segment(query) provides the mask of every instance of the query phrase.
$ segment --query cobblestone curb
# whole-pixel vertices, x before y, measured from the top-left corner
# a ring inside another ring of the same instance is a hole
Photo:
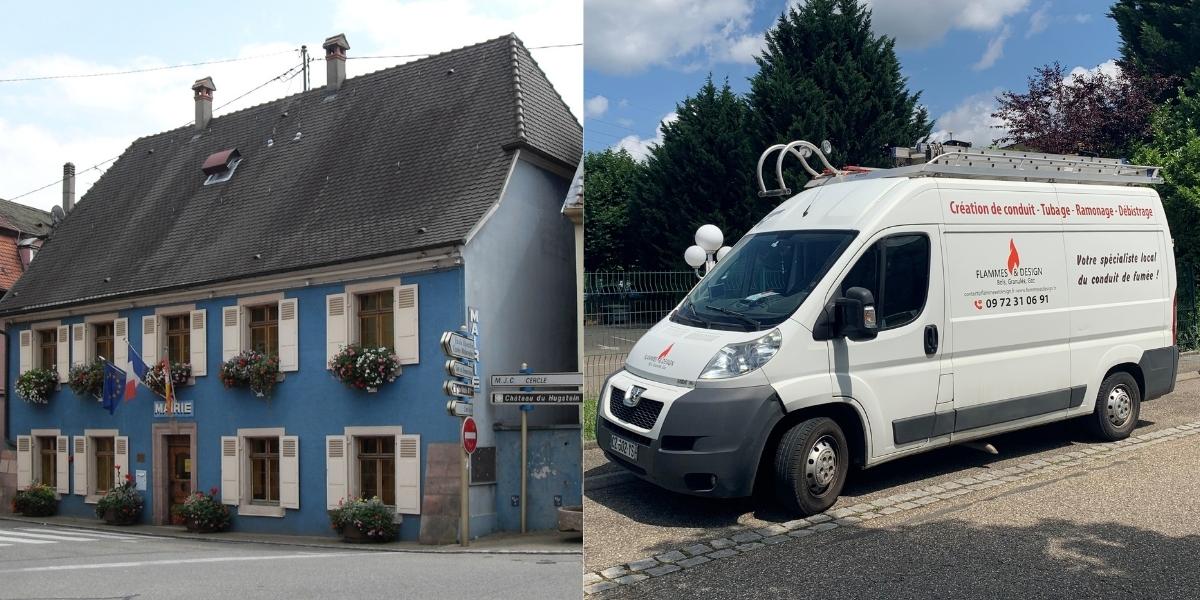
[[[1131,437],[1118,442],[1086,447],[1056,455],[1032,460],[1019,465],[978,474],[947,482],[782,523],[753,529],[747,528],[724,537],[694,543],[650,557],[583,574],[584,594],[592,594],[661,576],[753,551],[794,538],[801,538],[842,527],[856,527],[861,523],[883,516],[911,510],[960,496],[1009,484],[1040,475],[1099,461],[1107,462],[1111,456],[1200,433],[1200,420]]]

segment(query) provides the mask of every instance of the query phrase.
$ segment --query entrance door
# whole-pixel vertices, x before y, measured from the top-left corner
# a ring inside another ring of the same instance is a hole
[[[192,492],[192,469],[191,440],[189,435],[168,435],[167,440],[167,496],[171,509],[183,503]],[[174,521],[174,510],[172,510],[172,521]]]

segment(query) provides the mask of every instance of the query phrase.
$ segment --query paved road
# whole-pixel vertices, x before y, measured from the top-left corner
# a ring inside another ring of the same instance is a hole
[[[438,554],[329,550],[268,545],[184,540],[81,530],[0,520],[0,599],[93,598],[340,598],[383,597],[499,599],[504,598],[571,598],[579,594],[581,560],[578,556],[562,555]]]
[[[1085,472],[1064,468],[1062,480],[1024,489],[1025,482],[1007,484],[994,500],[981,501],[977,492],[936,505],[943,517],[913,521],[931,508],[884,516],[854,529],[831,531],[811,540],[787,539],[782,543],[606,592],[605,597],[649,597],[670,595],[733,596],[752,588],[768,597],[820,590],[820,597],[874,597],[887,588],[889,596],[961,596],[1000,597],[1029,591],[1034,596],[1059,595],[1069,589],[1082,596],[1110,595],[1098,582],[1112,580],[1126,585],[1145,576],[1164,597],[1193,585],[1191,597],[1200,597],[1197,569],[1181,562],[1188,552],[1200,557],[1200,522],[1196,516],[1196,472],[1200,467],[1200,435],[1142,449],[1111,465],[1103,464],[1109,445],[1095,443],[1069,422],[994,438],[998,457],[961,447],[944,449],[855,474],[835,511],[978,475],[982,478],[1035,461],[1065,459],[1067,454],[1102,453]],[[595,571],[703,542],[783,523],[792,518],[755,499],[728,501],[702,500],[666,492],[640,481],[586,492],[587,536],[585,540],[587,571]],[[1145,404],[1137,436],[1200,420],[1200,380],[1181,382],[1173,395]],[[1062,573],[1073,573],[1071,585],[1051,592],[1002,580],[1045,582]],[[594,459],[589,462],[588,474],[605,471]],[[1140,587],[1126,587],[1137,598]],[[1186,577],[1171,572],[1186,569]]]

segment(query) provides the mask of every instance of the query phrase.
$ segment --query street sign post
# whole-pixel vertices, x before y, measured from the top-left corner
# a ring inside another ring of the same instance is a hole
[[[441,344],[445,354],[448,356],[471,360],[475,360],[477,355],[476,346],[473,339],[457,332],[448,331],[443,334],[441,340]]]
[[[446,408],[448,414],[453,417],[466,417],[473,416],[473,404],[452,399],[447,401]]]
[[[448,375],[454,377],[468,379],[475,377],[474,368],[470,365],[452,358],[445,361],[445,368]]]
[[[534,391],[530,392],[516,391],[494,391],[491,395],[491,405],[531,405],[535,404],[552,405],[564,405],[583,404],[583,393],[579,391]]]
[[[451,380],[448,380],[443,382],[443,390],[447,396],[469,398],[474,396],[474,388],[469,384]]]
[[[583,373],[518,373],[516,374],[500,374],[491,376],[491,386],[496,387],[581,387],[583,383]]]
[[[472,417],[468,417],[463,420],[461,435],[463,447],[468,455],[473,454],[477,447],[478,432],[476,423]]]

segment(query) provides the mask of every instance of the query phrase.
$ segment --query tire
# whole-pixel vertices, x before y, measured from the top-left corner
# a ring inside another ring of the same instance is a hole
[[[1095,409],[1092,415],[1086,418],[1090,430],[1093,435],[1105,441],[1117,441],[1127,438],[1136,427],[1140,413],[1140,389],[1134,377],[1125,371],[1111,373],[1102,383],[1097,396]]]
[[[786,510],[805,516],[823,512],[835,503],[843,488],[849,467],[849,450],[844,433],[834,420],[824,417],[801,421],[783,434],[776,449],[774,464],[775,486],[776,496]]]

